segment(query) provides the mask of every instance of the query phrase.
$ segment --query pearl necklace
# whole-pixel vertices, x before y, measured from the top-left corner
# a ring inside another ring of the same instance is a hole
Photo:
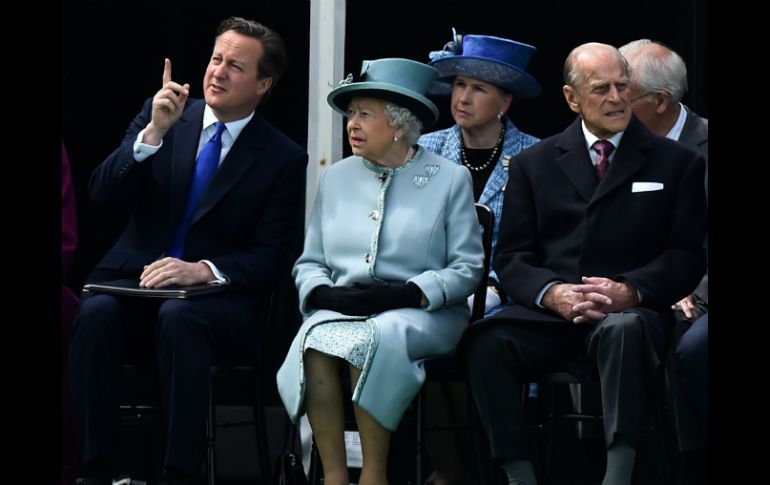
[[[497,156],[502,144],[505,134],[505,124],[503,123],[501,127],[501,131],[498,139],[496,143],[489,159],[485,163],[480,166],[475,166],[469,163],[465,152],[465,148],[464,141],[461,133],[461,154],[463,165],[470,169],[470,170],[480,172],[487,168],[491,163],[497,159]]]

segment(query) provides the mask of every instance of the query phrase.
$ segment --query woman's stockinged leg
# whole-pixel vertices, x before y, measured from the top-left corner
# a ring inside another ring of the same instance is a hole
[[[304,354],[304,364],[306,379],[306,406],[308,417],[323,466],[324,474],[324,484],[329,485],[348,485],[349,481],[344,440],[344,417],[343,398],[339,372],[340,365],[343,361],[339,358],[327,355],[309,348]]]
[[[387,485],[387,462],[391,432],[380,424],[364,409],[354,404],[355,417],[361,440],[362,449],[363,465],[359,481],[360,485]],[[354,389],[362,371],[350,365],[351,385]]]

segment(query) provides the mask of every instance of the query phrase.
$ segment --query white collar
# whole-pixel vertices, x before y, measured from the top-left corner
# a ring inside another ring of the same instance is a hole
[[[229,141],[223,132],[222,142],[228,145],[232,145],[238,137],[243,129],[254,116],[254,110],[248,116],[239,120],[224,123],[226,127],[225,133],[229,134],[230,139]],[[204,109],[202,129],[205,131],[209,129],[209,127],[215,124],[218,120],[213,112],[212,108],[206,104]]]
[[[593,145],[599,138],[588,130],[585,124],[585,122],[581,117],[581,125],[585,140],[587,144],[587,148],[590,153],[590,150]],[[617,133],[606,139],[606,140],[611,142],[616,149],[618,148],[624,133],[623,131]],[[615,152],[614,149],[609,158],[611,161],[613,157]]]
[[[665,137],[673,140],[678,141],[680,137],[687,118],[687,111],[684,105],[680,101],[679,105],[680,109],[678,118],[676,122],[671,129]]]

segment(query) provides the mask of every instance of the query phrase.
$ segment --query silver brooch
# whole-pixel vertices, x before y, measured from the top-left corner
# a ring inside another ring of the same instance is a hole
[[[429,180],[429,178],[433,176],[439,172],[440,168],[439,164],[427,164],[424,169],[426,175],[415,175],[413,178],[413,182],[415,186],[419,189],[425,186]]]
[[[429,179],[429,177],[425,175],[415,175],[413,178],[413,182],[414,184],[418,189],[424,187],[427,183]]]

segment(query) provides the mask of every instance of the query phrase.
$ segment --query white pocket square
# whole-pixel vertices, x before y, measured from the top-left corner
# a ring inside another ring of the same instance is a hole
[[[665,187],[663,183],[655,182],[633,182],[632,187],[632,193],[636,192],[640,192],[657,191],[661,190]]]

